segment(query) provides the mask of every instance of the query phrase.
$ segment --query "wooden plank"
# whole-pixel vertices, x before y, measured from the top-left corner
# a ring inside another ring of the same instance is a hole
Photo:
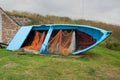
[[[51,26],[48,32],[44,41],[40,50],[41,55],[42,54],[45,54],[47,49],[48,43],[49,40],[53,31],[53,27]]]
[[[29,34],[32,28],[32,26],[28,26],[30,27],[21,27],[20,29],[14,37],[10,43],[7,48],[7,50],[16,50],[20,49],[25,40]]]

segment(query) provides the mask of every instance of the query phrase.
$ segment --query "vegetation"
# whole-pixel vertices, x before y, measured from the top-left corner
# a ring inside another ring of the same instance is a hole
[[[86,53],[77,56],[82,56],[78,58],[72,58],[69,56],[60,56],[62,55],[54,56],[49,55],[47,56],[39,56],[31,54],[23,55],[18,55],[17,52],[14,52],[8,51],[4,49],[0,49],[0,80],[120,80],[120,36],[119,38],[120,32],[120,26],[113,25],[100,22],[85,20],[79,19],[81,20],[73,20],[67,17],[48,16],[43,16],[38,14],[34,14],[25,12],[19,12],[15,11],[11,12],[6,12],[10,15],[13,16],[26,17],[32,20],[28,25],[35,24],[51,24],[56,23],[75,24],[90,25],[94,26],[108,30],[112,31],[113,33],[111,37],[102,43],[98,46]]]
[[[19,55],[15,52],[6,51],[5,49],[0,49],[0,80],[120,80],[120,55],[119,51],[115,51],[105,48],[99,46],[95,48],[88,53],[87,53],[80,55],[83,58],[78,58],[76,59],[65,56],[39,56],[31,54],[23,55]]]

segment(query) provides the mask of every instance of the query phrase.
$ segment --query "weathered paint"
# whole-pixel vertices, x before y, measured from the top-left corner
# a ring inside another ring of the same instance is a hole
[[[41,54],[45,54],[47,51],[48,42],[51,36],[53,29],[53,28],[54,27],[50,26],[49,30],[44,41],[40,50],[40,51]]]
[[[73,51],[75,50],[75,30],[72,35],[72,38],[71,43],[69,47],[70,50]]]
[[[0,42],[2,42],[2,14],[0,12]]]
[[[10,43],[7,48],[7,50],[16,50],[20,49],[25,40],[29,34],[32,29],[32,26],[28,26],[30,27],[21,27],[20,29],[14,37]]]
[[[47,50],[47,48],[48,42],[51,36],[53,30],[78,30],[87,34],[93,37],[96,41],[97,42],[87,48],[83,49],[84,50],[79,50],[75,52],[71,53],[74,54],[79,54],[87,51],[93,48],[99,44],[103,41],[108,37],[110,36],[112,32],[108,31],[98,28],[97,28],[90,26],[83,25],[67,24],[48,24],[46,25],[34,25],[30,27],[32,28],[30,28],[24,27],[22,30],[20,29],[14,38],[9,45],[7,49],[9,50],[13,50],[21,48],[22,45],[24,41],[27,37],[27,36],[29,33],[31,29],[36,31],[37,30],[48,30],[47,36],[46,37],[42,45],[42,49],[41,47],[40,52],[41,54],[45,54]],[[25,30],[23,29],[25,28]],[[21,39],[23,40],[20,40]]]

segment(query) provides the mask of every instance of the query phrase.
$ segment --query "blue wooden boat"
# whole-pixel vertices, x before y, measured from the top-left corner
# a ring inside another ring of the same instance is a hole
[[[91,26],[84,25],[68,24],[47,24],[43,25],[36,25],[28,26],[24,26],[19,29],[17,33],[14,37],[9,44],[7,48],[7,50],[13,50],[11,51],[17,50],[26,46],[31,45],[33,40],[34,40],[35,36],[35,32],[37,32],[37,31],[41,33],[45,33],[44,41],[42,43],[41,47],[39,48],[39,52],[40,54],[44,54],[48,53],[49,50],[52,50],[52,48],[51,46],[53,42],[55,44],[55,40],[59,40],[58,41],[56,45],[53,45],[57,47],[53,50],[53,51],[57,53],[59,52],[59,47],[66,44],[67,45],[70,45],[66,47],[68,48],[67,49],[71,50],[71,53],[75,55],[78,54],[85,52],[93,48],[103,41],[111,35],[111,33],[112,32],[108,31],[98,28]],[[65,37],[67,34],[68,33],[70,37]],[[60,40],[64,42],[61,43],[59,42]],[[60,35],[63,36],[61,39]],[[67,43],[67,41],[69,41],[68,44]],[[62,47],[61,49],[63,49]],[[62,35],[63,34],[65,35]]]

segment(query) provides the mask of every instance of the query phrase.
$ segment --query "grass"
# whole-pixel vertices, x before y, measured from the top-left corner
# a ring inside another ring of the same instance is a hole
[[[38,56],[31,54],[23,55],[19,55],[15,52],[11,52],[4,49],[0,49],[0,80],[120,80],[120,35],[120,26],[108,24],[101,22],[86,20],[78,19],[80,20],[73,20],[67,17],[49,16],[50,15],[43,16],[39,14],[35,14],[26,12],[21,12],[15,11],[11,12],[5,11],[11,16],[16,16],[29,18],[32,21],[26,25],[41,24],[52,24],[56,23],[65,24],[76,24],[89,25],[101,28],[107,30],[109,30],[113,32],[110,38],[109,38],[98,46],[97,47],[82,55],[80,55],[84,57],[76,59],[74,58],[66,57],[56,56],[58,57],[46,56]]]
[[[19,55],[15,52],[8,51],[4,49],[0,49],[0,80],[120,80],[120,52],[107,49],[108,48],[103,48],[100,46],[98,46],[90,51],[90,52],[83,55],[86,57],[77,59],[66,57],[62,57],[40,56],[35,55],[31,54],[23,55]]]

